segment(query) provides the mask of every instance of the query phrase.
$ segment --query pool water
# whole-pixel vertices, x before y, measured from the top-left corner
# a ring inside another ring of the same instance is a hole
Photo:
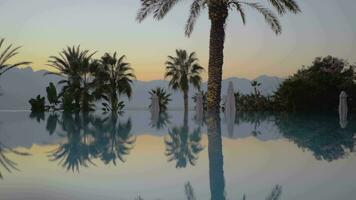
[[[205,118],[197,119],[193,111],[185,115],[180,111],[173,111],[152,117],[149,111],[127,111],[121,116],[114,116],[97,113],[66,114],[58,113],[32,114],[28,112],[0,112],[0,200],[132,200],[137,199],[154,200],[158,199],[177,200],[202,200],[206,199],[223,200],[275,200],[279,199],[292,200],[347,200],[356,199],[356,157],[354,151],[356,140],[356,122],[351,116],[348,122],[339,122],[338,113],[269,113],[241,112],[231,119],[221,114],[212,120]]]

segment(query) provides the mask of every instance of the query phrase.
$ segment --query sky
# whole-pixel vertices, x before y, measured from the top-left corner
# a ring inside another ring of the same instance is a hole
[[[140,5],[140,0],[0,0],[0,38],[6,38],[6,44],[21,45],[20,53],[13,61],[31,61],[35,70],[52,70],[47,64],[49,56],[57,55],[65,46],[80,45],[84,49],[98,52],[95,57],[99,58],[106,52],[116,52],[126,55],[127,61],[131,63],[139,80],[147,80],[164,79],[164,63],[169,55],[174,55],[175,49],[185,49],[190,52],[195,51],[200,59],[200,64],[207,69],[208,64],[209,36],[210,25],[206,10],[201,16],[191,37],[187,38],[184,34],[184,26],[188,17],[189,6],[192,0],[182,0],[162,21],[155,21],[150,17],[140,24],[134,19]],[[265,23],[263,17],[253,10],[248,10],[246,26],[242,25],[239,15],[234,12],[230,13],[226,29],[225,58],[223,77],[241,77],[253,79],[260,75],[287,77],[294,73],[304,65],[310,65],[315,57],[331,55],[346,59],[351,63],[356,63],[356,0],[297,0],[303,12],[297,15],[290,14],[280,17],[283,29],[282,35],[276,36]],[[268,6],[267,0],[255,0],[260,1]],[[207,78],[206,71],[203,76]]]

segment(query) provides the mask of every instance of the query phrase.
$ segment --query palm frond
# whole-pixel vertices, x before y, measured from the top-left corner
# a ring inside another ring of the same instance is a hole
[[[286,13],[287,11],[288,10],[294,13],[302,12],[299,6],[298,5],[295,0],[269,0],[270,3],[275,7],[278,12],[278,13],[282,15]]]
[[[282,32],[282,28],[278,18],[273,12],[273,11],[269,9],[258,3],[241,2],[241,4],[244,4],[256,10],[261,14],[264,16],[265,20],[270,26],[273,31],[277,34],[279,34]]]
[[[205,1],[201,0],[194,0],[191,6],[190,10],[190,14],[188,20],[186,24],[185,31],[186,36],[190,36],[194,28],[196,22],[200,14],[201,10],[205,8]]]

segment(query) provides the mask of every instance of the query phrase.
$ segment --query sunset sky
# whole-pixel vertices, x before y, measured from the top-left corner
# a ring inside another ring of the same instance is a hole
[[[168,55],[173,54],[176,48],[181,48],[190,51],[196,51],[202,65],[207,69],[208,55],[209,22],[206,10],[201,16],[191,38],[185,38],[184,33],[184,26],[187,20],[189,7],[191,0],[184,0],[172,10],[164,20],[158,22],[149,18],[140,24],[134,19],[139,8],[140,0],[7,0],[0,0],[0,37],[6,38],[6,44],[12,43],[23,46],[20,53],[14,61],[32,61],[34,70],[46,69],[50,70],[46,63],[50,55],[55,55],[67,45],[80,45],[84,48],[99,52],[95,55],[99,57],[106,52],[112,52],[116,51],[120,54],[125,54],[135,70],[138,79],[143,80],[163,79],[164,63]],[[238,15],[234,13],[230,15],[228,21],[225,54],[224,77],[236,77],[254,78],[263,74],[285,77],[293,73],[303,65],[309,65],[315,57],[320,56],[332,55],[347,59],[351,63],[356,62],[356,0],[298,0],[303,13],[298,15],[287,15],[282,18],[283,34],[277,37],[264,22],[264,18],[253,10],[249,10],[247,25],[243,26]]]

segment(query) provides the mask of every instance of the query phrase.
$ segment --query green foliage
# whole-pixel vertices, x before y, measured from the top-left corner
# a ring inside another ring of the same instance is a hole
[[[5,39],[0,39],[0,77],[6,72],[11,69],[15,67],[19,67],[24,66],[31,64],[30,62],[20,62],[13,64],[9,64],[8,61],[12,58],[18,54],[18,49],[19,51],[20,47],[13,47],[13,45],[12,44],[8,46],[3,49],[2,48],[4,44]]]
[[[273,97],[265,96],[258,94],[260,93],[250,94],[246,94],[246,95],[238,93],[235,93],[236,109],[239,111],[271,111],[276,109]]]
[[[63,92],[62,99],[62,108],[64,112],[68,112],[79,111],[79,107],[76,107],[78,106],[74,103],[74,99],[73,97],[69,92],[65,92],[64,94]]]
[[[57,106],[60,102],[59,101],[59,97],[57,93],[57,91],[55,86],[51,81],[49,85],[46,89],[47,95],[47,99],[50,104],[49,108],[47,109],[52,110],[57,110]]]
[[[157,88],[151,90],[149,93],[151,95],[151,99],[154,94],[158,96],[159,102],[160,112],[162,113],[166,111],[168,105],[171,100],[170,95],[171,97],[171,94],[167,92],[164,88],[157,87]],[[151,104],[150,103],[149,108],[151,108]]]
[[[356,99],[356,86],[355,79],[356,81],[355,66],[348,64],[345,60],[330,56],[328,56],[323,58],[319,57],[315,59],[312,65],[308,67],[304,67],[295,74],[283,82],[283,83],[278,90],[275,95],[276,104],[283,110],[294,111],[319,111],[336,110],[339,102],[339,95],[341,91],[346,91],[350,98],[349,97],[350,108],[356,109],[356,102],[353,100]]]
[[[29,100],[29,102],[31,105],[31,111],[34,112],[44,112],[46,110],[45,103],[45,97],[41,97],[39,94],[36,98],[33,98]]]
[[[94,74],[95,78],[94,82],[95,84],[95,94],[97,98],[101,98],[105,100],[105,103],[103,103],[103,110],[107,112],[112,112],[114,113],[121,112],[124,107],[124,102],[119,100],[119,96],[126,95],[129,99],[132,94],[132,88],[133,80],[136,78],[131,67],[129,63],[125,62],[125,57],[124,55],[118,58],[116,51],[113,55],[107,53],[102,57],[96,70]]]

